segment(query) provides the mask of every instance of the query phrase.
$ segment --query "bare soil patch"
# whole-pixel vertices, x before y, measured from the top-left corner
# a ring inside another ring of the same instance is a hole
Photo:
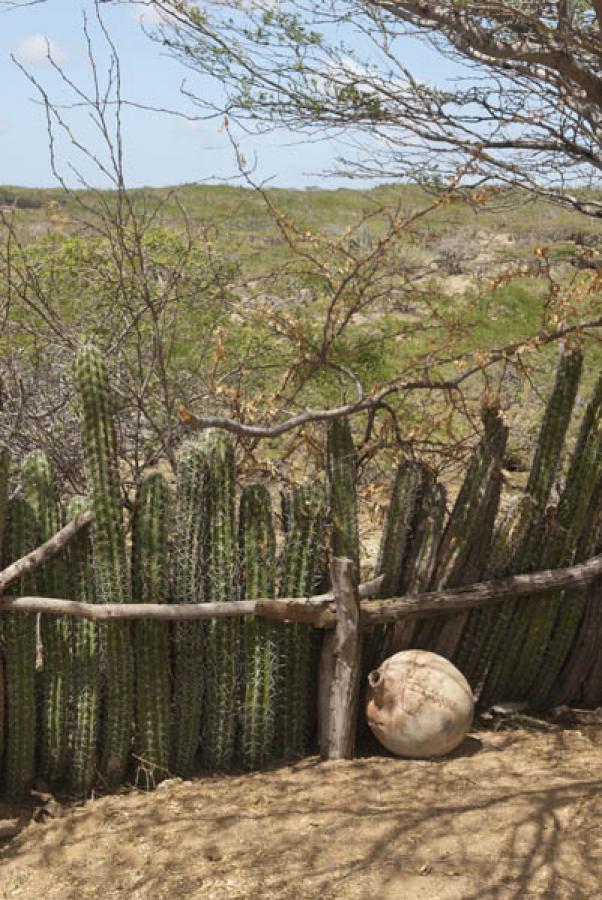
[[[69,807],[50,804],[50,815],[31,816],[33,808],[0,807],[0,898],[83,900],[90,898],[141,900],[218,900],[236,898],[328,898],[402,900],[471,900],[540,897],[556,899],[602,897],[602,730],[599,726],[542,733],[521,731],[474,733],[453,756],[439,761],[405,761],[377,755],[327,764],[314,757],[266,772],[166,782],[153,793],[130,792]],[[21,831],[10,839],[11,828]]]

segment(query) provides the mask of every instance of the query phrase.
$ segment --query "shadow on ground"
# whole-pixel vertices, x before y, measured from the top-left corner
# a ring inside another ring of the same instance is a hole
[[[520,900],[534,896],[563,900],[602,896],[602,756],[599,752],[600,728],[546,732],[476,733],[448,758],[437,761],[406,761],[379,755],[364,755],[352,761],[321,762],[315,757],[267,772],[201,778],[188,783],[173,778],[150,795],[135,791],[67,809],[62,817],[42,823],[31,821],[0,856],[0,897],[57,898],[129,898],[142,900],[244,898],[343,898],[347,900],[420,900]]]

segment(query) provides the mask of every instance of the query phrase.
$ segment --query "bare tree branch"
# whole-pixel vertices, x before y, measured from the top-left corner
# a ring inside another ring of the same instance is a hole
[[[354,415],[361,412],[379,409],[386,398],[397,393],[411,391],[437,391],[452,393],[475,374],[480,373],[501,360],[507,360],[528,345],[541,346],[559,341],[571,334],[596,330],[602,327],[602,316],[593,320],[559,328],[548,332],[542,331],[532,336],[527,340],[510,344],[502,348],[488,351],[485,361],[469,368],[452,378],[439,380],[429,378],[395,382],[387,385],[369,396],[365,396],[359,384],[357,401],[342,406],[319,410],[308,410],[271,427],[240,422],[228,417],[218,416],[197,416],[184,406],[179,407],[178,412],[182,425],[193,432],[218,427],[241,437],[260,438],[274,438],[313,422],[326,422]]]

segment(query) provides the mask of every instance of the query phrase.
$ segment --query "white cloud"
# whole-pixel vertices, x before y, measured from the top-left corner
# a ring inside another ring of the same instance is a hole
[[[156,6],[152,3],[142,2],[135,2],[128,10],[130,17],[146,28],[153,28],[166,23],[169,19],[169,14]]]
[[[33,66],[44,66],[50,64],[49,58],[49,54],[56,63],[61,65],[66,61],[67,55],[63,48],[45,35],[37,33],[29,35],[22,40],[16,50],[16,55],[19,60],[25,64]]]
[[[194,119],[178,118],[178,124],[180,129],[189,134],[195,135],[203,131],[204,126],[204,122]]]

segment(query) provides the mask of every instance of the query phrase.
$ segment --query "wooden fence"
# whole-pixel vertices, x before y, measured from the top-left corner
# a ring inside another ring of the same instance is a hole
[[[360,687],[362,633],[364,628],[379,624],[390,624],[404,620],[446,615],[471,608],[491,606],[506,601],[588,586],[602,578],[602,553],[583,563],[562,569],[548,570],[469,585],[453,589],[385,599],[372,599],[380,588],[382,577],[358,585],[354,573],[354,563],[348,559],[333,558],[331,566],[332,592],[307,598],[261,598],[257,600],[191,604],[90,604],[68,599],[39,597],[11,597],[5,593],[12,583],[45,563],[58,554],[77,533],[91,521],[91,513],[87,511],[79,514],[50,540],[0,572],[0,611],[38,613],[83,618],[96,621],[145,619],[172,622],[255,615],[274,620],[299,622],[328,630],[322,645],[319,671],[318,712],[320,751],[324,758],[347,758],[353,755],[357,709]]]

